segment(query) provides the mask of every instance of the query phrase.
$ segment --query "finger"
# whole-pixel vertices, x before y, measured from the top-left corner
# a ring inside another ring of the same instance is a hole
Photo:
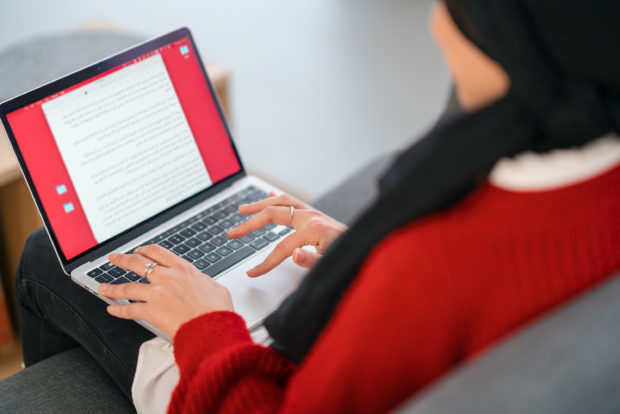
[[[150,245],[142,246],[136,249],[134,253],[138,253],[159,264],[168,267],[174,267],[185,263],[181,258],[171,251],[157,244],[152,244]]]
[[[111,263],[122,268],[133,272],[139,275],[144,277],[146,270],[146,264],[153,261],[146,257],[141,254],[136,253],[130,254],[122,254],[114,253],[108,256],[110,263]],[[158,266],[153,269],[149,275],[149,279],[153,279],[152,278],[156,271],[160,271],[160,266]]]
[[[293,197],[286,194],[282,194],[277,196],[272,197],[253,203],[239,206],[239,212],[246,215],[254,214],[262,210],[268,206],[292,206],[298,209],[306,209],[310,207],[308,205]]]
[[[141,301],[147,301],[152,286],[148,284],[138,283],[127,283],[116,285],[101,283],[98,289],[100,294],[110,298],[119,299],[123,299]]]
[[[146,303],[137,302],[124,305],[109,305],[107,308],[108,313],[116,317],[124,319],[146,320],[148,311],[148,304]]]
[[[247,221],[234,228],[230,229],[227,233],[230,238],[238,238],[243,236],[265,226],[270,223],[285,225],[289,225],[290,221],[290,207],[273,206],[269,206],[260,212],[252,217]]]
[[[298,266],[306,268],[310,268],[314,266],[322,256],[322,255],[300,248],[296,248],[292,254],[293,260]]]
[[[296,248],[304,245],[304,236],[297,232],[295,232],[283,239],[265,259],[263,262],[247,272],[247,276],[254,277],[260,276],[270,271],[291,255]]]

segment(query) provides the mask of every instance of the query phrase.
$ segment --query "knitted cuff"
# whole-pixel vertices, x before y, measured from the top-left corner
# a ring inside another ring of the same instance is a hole
[[[183,376],[192,373],[187,371],[194,371],[203,359],[232,346],[253,341],[243,319],[238,314],[228,311],[216,311],[199,316],[181,325],[174,338],[174,352],[176,361]]]

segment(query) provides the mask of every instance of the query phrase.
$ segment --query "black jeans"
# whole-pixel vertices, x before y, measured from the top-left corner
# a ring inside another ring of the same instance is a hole
[[[16,277],[16,287],[19,306],[19,322],[23,346],[25,366],[29,366],[39,361],[77,346],[82,346],[107,372],[127,397],[131,400],[131,389],[140,345],[155,335],[133,321],[123,320],[112,317],[106,311],[106,303],[97,298],[75,283],[63,272],[47,235],[44,229],[38,229],[30,235],[25,244]]]

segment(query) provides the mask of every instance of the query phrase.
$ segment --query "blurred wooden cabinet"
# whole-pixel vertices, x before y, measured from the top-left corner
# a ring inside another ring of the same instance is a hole
[[[16,318],[16,308],[14,278],[25,239],[34,230],[42,225],[41,219],[20,171],[19,166],[4,128],[0,125],[0,272],[8,304],[11,311],[11,319],[15,324]],[[229,76],[226,70],[218,66],[207,64],[207,71],[226,117],[230,118],[228,85],[229,81]]]
[[[23,244],[28,234],[41,225],[41,221],[37,210],[22,176],[13,151],[3,128],[0,128],[0,266],[0,271],[8,305],[12,309],[11,316],[14,323],[16,316],[16,305],[14,293],[14,278]]]

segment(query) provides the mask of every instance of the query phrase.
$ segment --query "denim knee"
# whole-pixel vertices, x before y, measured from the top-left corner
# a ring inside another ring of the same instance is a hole
[[[26,239],[20,258],[15,277],[15,286],[18,303],[23,304],[27,294],[26,289],[26,280],[32,279],[44,283],[46,278],[51,274],[50,270],[57,271],[62,270],[56,256],[51,243],[45,229],[41,227],[32,232]]]

